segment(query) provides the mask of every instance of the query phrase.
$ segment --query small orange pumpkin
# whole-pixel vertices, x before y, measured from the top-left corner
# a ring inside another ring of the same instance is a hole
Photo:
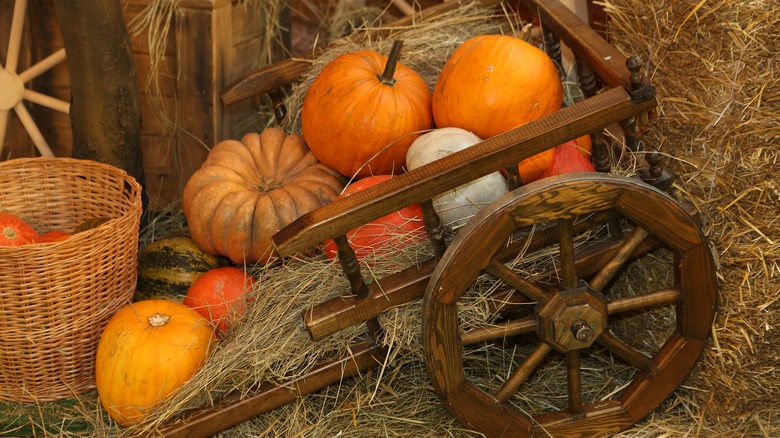
[[[222,333],[228,331],[231,314],[236,317],[240,317],[243,312],[246,298],[256,280],[242,269],[231,266],[227,266],[209,270],[195,280],[188,290],[182,303],[196,311],[209,321]]]
[[[182,205],[192,239],[204,252],[226,256],[236,263],[267,262],[274,256],[272,241],[272,235],[302,215],[329,203],[338,196],[345,183],[342,176],[318,162],[300,135],[286,135],[280,128],[269,128],[260,133],[247,134],[241,141],[229,140],[218,143],[211,151],[200,169],[191,176],[183,190]]]
[[[5,212],[0,212],[0,246],[19,246],[35,242],[38,237],[38,233],[28,222],[13,214]]]
[[[39,243],[43,243],[63,241],[68,239],[72,235],[69,233],[64,231],[58,230],[52,230],[39,235],[34,242]]]
[[[142,422],[152,410],[189,380],[207,359],[214,337],[213,326],[195,311],[182,304],[167,300],[148,300],[127,305],[119,310],[109,321],[101,335],[96,354],[96,386],[100,402],[111,418],[124,427]]]
[[[322,163],[348,177],[358,179],[372,175],[401,173],[405,161],[406,151],[420,133],[433,127],[433,120],[431,112],[431,92],[426,82],[415,72],[397,61],[401,46],[397,42],[388,58],[372,50],[361,50],[341,55],[323,68],[308,90],[301,111],[301,122],[303,134],[313,153]]]

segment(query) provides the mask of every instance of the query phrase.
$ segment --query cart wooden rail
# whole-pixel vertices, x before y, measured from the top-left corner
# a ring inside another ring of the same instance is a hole
[[[527,0],[522,3],[542,22],[549,52],[556,53],[558,41],[564,41],[576,53],[585,99],[559,111],[304,215],[273,236],[278,255],[288,256],[334,237],[351,291],[313,307],[302,315],[304,324],[315,341],[357,324],[367,324],[367,339],[334,360],[282,385],[261,384],[251,396],[226,400],[219,407],[193,412],[159,432],[168,437],[208,436],[360,372],[380,365],[387,350],[377,342],[382,329],[377,317],[390,308],[423,299],[422,339],[428,373],[441,402],[464,424],[488,436],[599,436],[625,429],[641,419],[672,394],[690,372],[703,348],[715,313],[717,288],[713,259],[693,209],[664,192],[671,180],[655,151],[644,149],[636,129],[636,119],[656,107],[654,87],[643,77],[639,58],[625,57],[557,1]],[[432,198],[499,169],[511,176],[518,161],[588,133],[593,141],[593,162],[600,172],[552,177],[519,187],[483,209],[447,244]],[[347,231],[417,202],[422,206],[425,226],[436,253],[435,258],[367,285],[355,255],[346,238]],[[508,342],[518,336],[531,343],[529,352],[496,388],[484,388],[471,381],[463,366],[464,352],[471,344]],[[533,413],[518,408],[513,399],[536,370],[552,356],[564,357],[567,377],[566,406]],[[286,116],[279,89],[298,79],[309,66],[307,59],[291,59],[251,73],[223,92],[226,105],[257,94],[270,93],[280,118]],[[612,284],[619,271],[633,260],[659,248],[667,249],[674,278],[669,285],[626,295],[613,293]],[[467,330],[459,326],[458,305],[471,284],[485,274],[505,284],[491,299],[501,303],[501,319]],[[592,399],[581,374],[586,355],[607,353],[635,371],[626,386],[607,397]],[[663,307],[673,314],[673,323],[664,340],[649,353],[611,329],[626,315],[644,313]],[[605,129],[620,125],[628,150],[646,159],[636,178],[609,175],[611,148],[605,140]],[[521,274],[510,267],[518,254],[552,246],[556,255],[547,268],[532,275]],[[458,4],[452,0],[423,11],[430,18]],[[575,247],[575,239],[588,233],[599,237]]]

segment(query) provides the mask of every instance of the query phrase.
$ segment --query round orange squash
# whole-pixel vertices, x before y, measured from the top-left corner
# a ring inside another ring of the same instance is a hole
[[[358,179],[372,175],[400,173],[404,165],[406,152],[413,141],[421,132],[432,128],[431,93],[427,83],[415,72],[397,61],[400,44],[395,44],[389,58],[371,50],[361,50],[341,55],[323,68],[308,90],[301,111],[301,123],[304,137],[314,154],[322,163],[348,177]]]
[[[214,337],[214,330],[210,323],[189,307],[169,300],[148,300],[127,305],[119,310],[108,322],[100,338],[96,354],[96,387],[101,405],[118,424],[125,427],[142,422],[150,412],[171,394],[187,382],[207,359]]]
[[[304,214],[329,203],[338,196],[345,183],[343,176],[320,163],[308,148],[302,137],[294,134],[288,135],[278,128],[269,128],[260,133],[247,134],[241,141],[229,140],[218,143],[211,151],[200,169],[191,176],[184,189],[182,197],[183,210],[193,240],[204,252],[226,256],[236,263],[267,263],[274,255],[271,237],[282,228]]]
[[[38,235],[37,231],[28,223],[19,217],[13,214],[5,212],[0,212],[0,246],[19,246],[36,242]]]
[[[231,317],[240,317],[243,313],[246,302],[250,300],[249,295],[256,280],[243,269],[232,266],[226,266],[207,271],[190,285],[182,304],[194,309],[218,329],[218,335],[225,333],[229,328]]]
[[[472,132],[481,138],[486,139],[540,118],[561,108],[563,96],[563,87],[558,69],[546,53],[521,39],[503,35],[481,35],[468,40],[456,49],[446,63],[436,82],[432,98],[433,116],[437,127],[458,127]]]

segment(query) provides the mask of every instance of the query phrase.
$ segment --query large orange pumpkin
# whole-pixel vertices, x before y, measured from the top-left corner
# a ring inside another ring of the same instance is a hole
[[[467,40],[455,50],[444,66],[434,88],[432,104],[434,119],[437,127],[458,127],[472,132],[478,136],[486,139],[530,122],[560,109],[562,105],[563,89],[558,69],[546,53],[521,39],[503,35],[481,35]]]
[[[437,127],[458,127],[472,132],[482,138],[489,138],[538,119],[560,109],[562,105],[563,89],[558,69],[546,53],[534,46],[518,38],[502,35],[480,35],[466,41],[456,49],[446,63],[435,85],[432,101],[434,119]],[[524,160],[519,166],[520,174],[524,182],[534,181],[550,165],[554,151],[548,150]]]
[[[322,163],[348,177],[358,179],[371,175],[401,173],[404,164],[406,152],[412,142],[421,132],[432,128],[431,93],[427,84],[417,73],[396,61],[401,44],[396,44],[388,58],[372,50],[361,50],[341,55],[323,68],[308,90],[301,111],[301,123],[304,136],[313,153]]]
[[[127,305],[119,310],[108,322],[101,336],[96,353],[96,387],[101,405],[118,424],[126,426],[142,422],[149,413],[171,394],[189,380],[207,359],[214,337],[213,326],[195,311],[182,304],[167,300],[148,300]]]
[[[418,204],[414,204],[365,224],[348,232],[347,236],[349,244],[355,251],[357,257],[371,264],[374,258],[394,249],[420,242],[426,240],[426,233],[424,228],[422,208]],[[357,181],[349,185],[340,198],[346,197],[391,179],[393,175],[375,175]],[[337,248],[335,242],[329,238],[324,244],[324,250],[328,258],[335,259],[337,255]]]
[[[331,202],[343,189],[345,182],[342,176],[318,162],[300,135],[287,135],[279,128],[269,128],[260,133],[247,134],[241,141],[229,140],[218,143],[211,151],[200,169],[191,176],[184,189],[182,199],[183,209],[193,241],[205,252],[226,256],[236,263],[266,262],[274,256],[271,236],[302,215]]]

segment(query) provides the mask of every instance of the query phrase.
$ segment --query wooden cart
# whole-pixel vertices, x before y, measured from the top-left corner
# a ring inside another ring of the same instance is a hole
[[[668,196],[671,181],[657,152],[642,148],[635,121],[656,107],[655,88],[645,80],[638,57],[625,57],[556,0],[527,0],[524,7],[541,20],[550,56],[560,57],[558,42],[563,41],[575,52],[585,99],[550,115],[304,215],[273,237],[279,255],[289,256],[332,238],[337,242],[340,260],[352,291],[305,311],[303,324],[315,341],[357,324],[366,324],[366,341],[352,347],[349,355],[319,366],[306,375],[279,386],[262,385],[251,397],[227,401],[219,407],[197,412],[163,431],[165,436],[208,436],[384,362],[385,348],[374,341],[383,330],[377,317],[388,309],[422,298],[422,341],[428,374],[441,401],[463,424],[489,436],[588,436],[615,433],[636,423],[669,397],[690,373],[704,347],[715,314],[717,287],[713,256],[692,210]],[[521,160],[587,133],[592,136],[594,165],[599,172],[552,177],[520,186],[483,209],[448,244],[432,203],[433,197],[500,169],[511,172]],[[435,258],[367,285],[356,257],[345,236],[349,230],[417,202],[423,207],[425,228],[435,251]],[[492,342],[509,344],[523,342],[532,346],[496,388],[482,388],[463,367],[469,346]],[[280,118],[285,113],[278,89],[298,79],[310,64],[291,59],[252,73],[226,90],[222,97],[226,105],[264,92],[272,95]],[[513,401],[529,377],[551,357],[564,362],[568,382],[561,407],[530,411]],[[623,294],[613,291],[615,276],[634,259],[659,248],[666,248],[671,276],[666,285]],[[505,285],[490,297],[501,309],[501,317],[479,327],[461,328],[457,310],[470,286],[487,274]],[[629,383],[605,396],[594,397],[583,378],[587,356],[604,353],[631,368]],[[651,350],[641,346],[645,333],[630,339],[612,327],[627,316],[648,313],[660,308],[668,309],[673,323]],[[628,151],[643,159],[636,178],[610,175],[613,147],[605,139],[605,129],[620,125]],[[553,251],[546,269],[532,275],[519,274],[508,262],[542,247]],[[457,5],[455,1],[425,9],[424,14],[434,15]],[[586,245],[576,243],[589,235]]]

